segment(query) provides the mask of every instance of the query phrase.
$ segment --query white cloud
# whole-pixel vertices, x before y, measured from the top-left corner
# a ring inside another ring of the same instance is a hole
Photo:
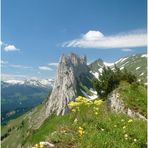
[[[17,80],[21,80],[26,78],[26,76],[25,75],[21,75],[9,74],[3,73],[1,74],[1,78],[3,81],[10,80],[15,80],[13,79]]]
[[[4,51],[8,52],[11,51],[19,51],[21,49],[17,49],[14,45],[7,45],[4,47]]]
[[[76,39],[63,43],[62,47],[71,47],[88,48],[103,48],[101,49],[110,48],[126,48],[139,47],[143,47],[147,45],[147,35],[145,30],[137,30],[125,33],[122,33],[114,35],[107,36],[103,35],[104,34],[99,31],[89,31],[85,34],[80,37],[81,38]]]
[[[124,48],[120,50],[127,52],[131,52],[133,50],[128,48]]]
[[[53,69],[49,67],[45,66],[39,66],[40,71],[41,70],[52,71]]]
[[[58,66],[58,63],[50,63],[47,65],[52,66]]]
[[[15,68],[21,68],[29,69],[33,68],[29,66],[19,65],[17,65],[13,64],[8,66]]]
[[[82,35],[82,38],[86,40],[97,40],[102,38],[105,36],[99,31],[88,31],[86,34]]]

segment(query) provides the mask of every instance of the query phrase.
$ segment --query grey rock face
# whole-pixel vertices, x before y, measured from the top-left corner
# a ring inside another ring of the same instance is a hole
[[[87,61],[85,56],[79,57],[76,54],[72,53],[68,56],[62,55],[59,62],[57,73],[54,84],[52,92],[49,98],[48,99],[46,106],[46,116],[48,117],[50,114],[55,113],[58,115],[64,115],[67,111],[68,110],[67,105],[69,101],[74,100],[77,95],[77,84],[79,80],[80,76],[84,76],[90,73],[89,72],[87,65]]]
[[[115,91],[113,91],[108,97],[108,104],[110,108],[116,112],[118,112],[126,114],[131,117],[139,118],[144,120],[148,120],[146,118],[139,113],[134,111],[127,107],[125,105],[123,101],[120,97],[120,94]]]

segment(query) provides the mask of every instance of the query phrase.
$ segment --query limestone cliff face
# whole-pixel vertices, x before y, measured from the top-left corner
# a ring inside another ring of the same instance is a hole
[[[87,61],[85,56],[79,57],[76,54],[72,53],[68,56],[62,55],[60,59],[56,76],[52,92],[49,98],[48,99],[46,106],[46,116],[48,116],[53,113],[55,113],[58,115],[64,115],[67,110],[68,110],[67,105],[69,101],[74,100],[78,93],[77,90],[77,86],[79,82],[81,77],[85,77],[85,76],[89,75],[89,70],[87,66]]]
[[[108,105],[113,111],[126,114],[131,117],[139,118],[145,120],[146,120],[146,118],[138,112],[136,112],[133,110],[127,107],[126,106],[123,101],[120,97],[120,94],[115,90],[111,93],[110,93],[107,99],[108,99]]]

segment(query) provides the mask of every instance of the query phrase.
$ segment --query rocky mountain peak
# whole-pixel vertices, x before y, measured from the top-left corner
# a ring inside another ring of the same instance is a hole
[[[46,110],[46,115],[49,116],[50,114],[55,113],[58,115],[62,114],[63,116],[67,110],[67,106],[68,102],[75,99],[78,93],[77,90],[78,83],[80,83],[80,77],[83,76],[89,75],[89,70],[87,66],[87,61],[85,56],[82,56],[80,57],[74,53],[72,53],[68,56],[66,56],[63,54],[60,58],[60,59],[59,63],[55,80],[52,92],[49,98],[48,98]]]

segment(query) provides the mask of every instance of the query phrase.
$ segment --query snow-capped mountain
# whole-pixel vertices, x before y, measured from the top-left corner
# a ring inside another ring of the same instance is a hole
[[[102,60],[101,59],[97,60],[89,65],[90,70],[90,74],[91,72],[97,79],[99,76],[99,74],[101,74],[103,67],[106,66],[111,67],[109,68],[114,69],[114,65],[115,65],[120,68],[120,70],[124,69],[125,68],[129,71],[133,73],[138,77],[139,81],[143,80],[146,84],[147,80],[147,61],[148,55],[144,53],[144,54],[131,55],[131,56],[124,57],[118,60],[113,63],[108,63]]]
[[[28,86],[43,87],[48,88],[53,86],[54,80],[52,79],[27,79],[23,80],[10,80],[2,81],[3,84],[5,84],[5,86],[14,85],[24,85]]]
[[[48,96],[51,92],[53,84],[54,81],[51,79],[41,79],[43,80],[35,79],[28,79],[24,80],[12,80],[2,81],[1,84],[1,90],[2,112],[2,121],[5,121],[20,115],[29,110],[35,106],[43,102]],[[15,114],[11,115],[11,112],[15,112]]]

